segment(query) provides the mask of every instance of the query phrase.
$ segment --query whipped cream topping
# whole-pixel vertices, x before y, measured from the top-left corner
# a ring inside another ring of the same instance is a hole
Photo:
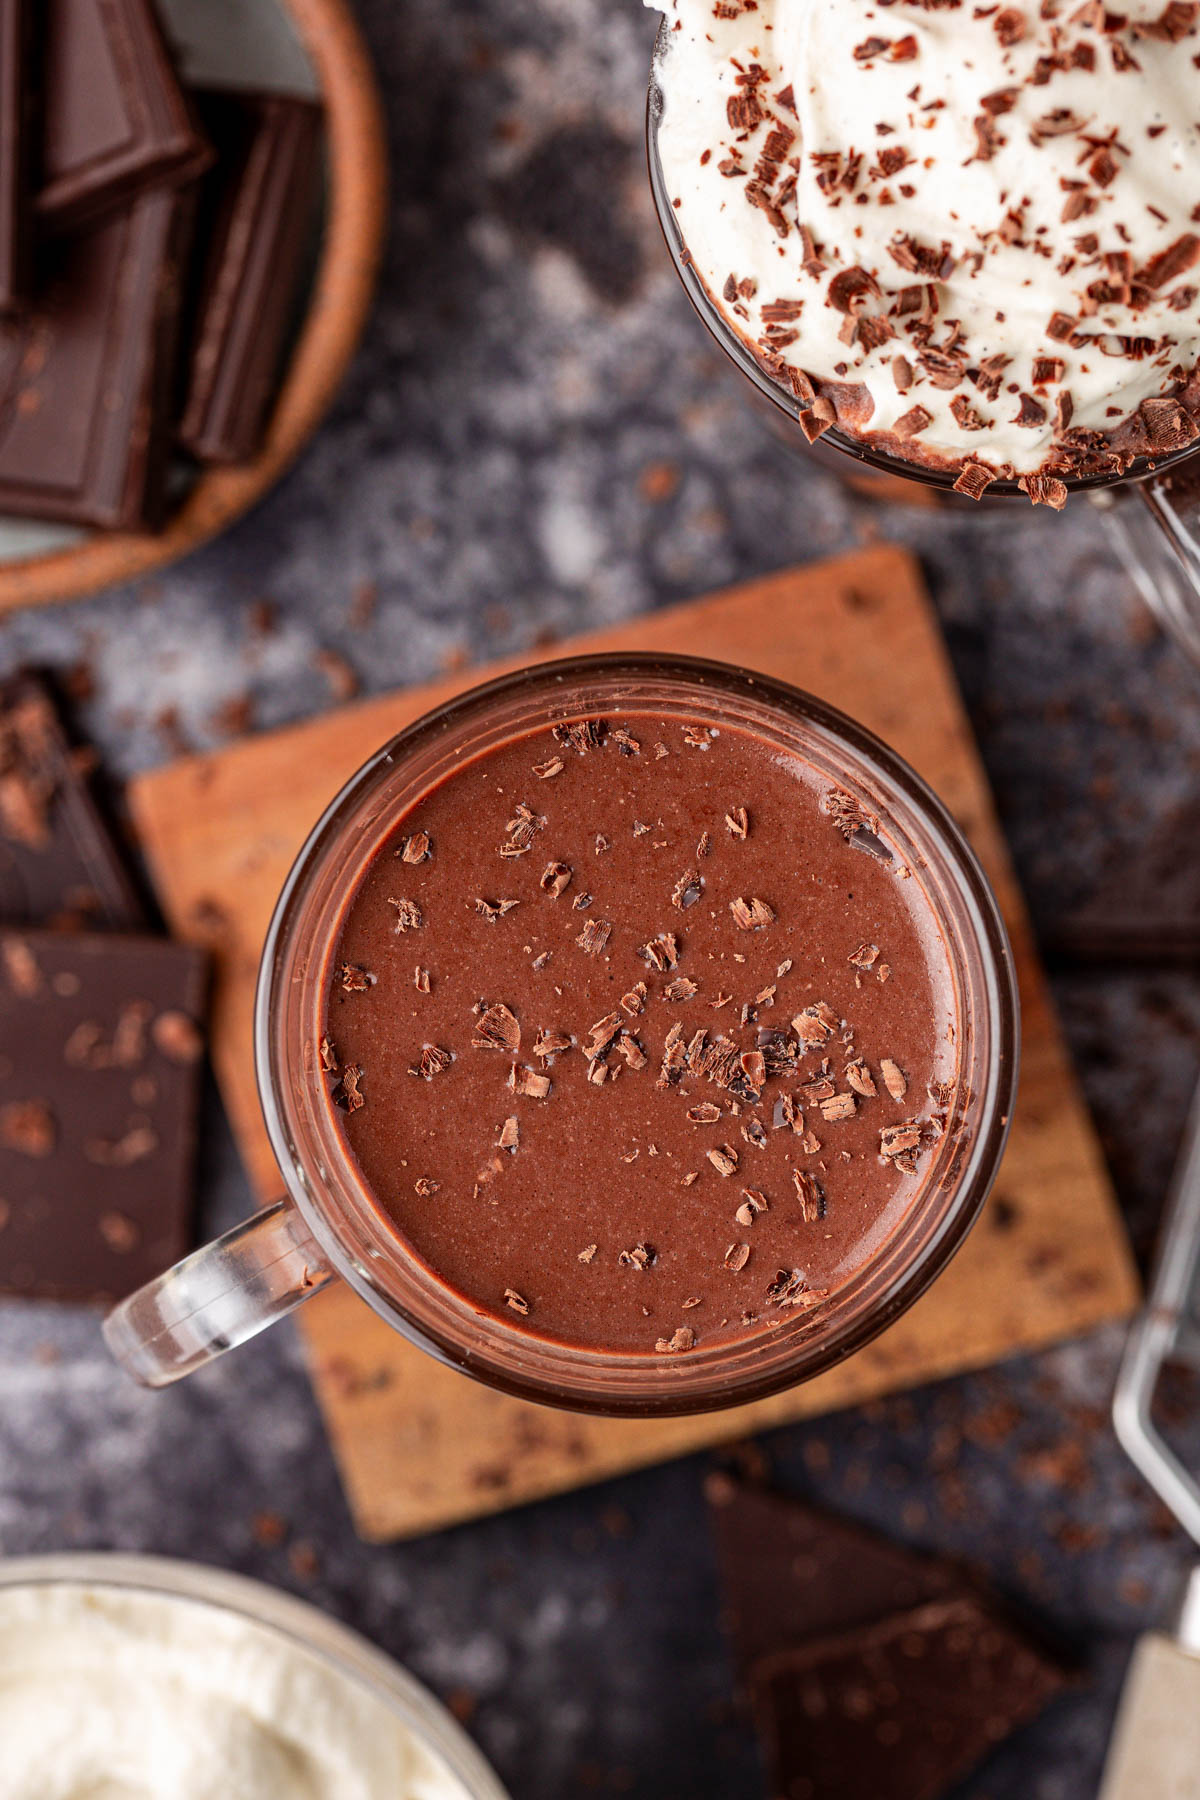
[[[1063,504],[1062,476],[1119,473],[1139,455],[1164,455],[1200,436],[1200,5],[1129,0],[1117,12],[1094,0],[1032,0],[1020,7],[952,0],[663,0],[668,22],[657,75],[664,102],[657,142],[667,191],[689,256],[717,307],[771,375],[791,387],[810,440],[832,425],[897,456],[961,472],[960,487],[978,496],[996,476],[1019,477],[1034,499]]]
[[[267,1800],[470,1800],[463,1786],[372,1694],[276,1633],[221,1609],[159,1595],[59,1584],[0,1590],[0,1791],[6,1800]]]

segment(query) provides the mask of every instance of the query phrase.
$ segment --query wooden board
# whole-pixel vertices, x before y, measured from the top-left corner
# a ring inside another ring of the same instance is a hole
[[[301,1312],[315,1382],[359,1528],[375,1540],[427,1531],[763,1428],[850,1404],[1071,1336],[1133,1309],[1137,1282],[1096,1139],[1071,1071],[970,729],[916,564],[905,552],[885,547],[780,575],[581,640],[571,649],[687,652],[739,663],[793,682],[854,714],[895,746],[938,790],[974,843],[994,883],[1013,939],[1024,1004],[1024,1059],[1021,1101],[993,1202],[955,1263],[928,1295],[873,1346],[813,1383],[757,1405],[706,1417],[652,1422],[585,1419],[513,1401],[436,1364],[389,1330],[348,1288],[328,1290]],[[424,688],[388,695],[149,774],[133,785],[132,805],[175,934],[213,947],[217,962],[213,1055],[234,1128],[261,1197],[273,1197],[281,1188],[258,1111],[252,1068],[252,1002],[260,949],[279,888],[310,826],[344,780],[392,733],[477,678],[460,673]]]

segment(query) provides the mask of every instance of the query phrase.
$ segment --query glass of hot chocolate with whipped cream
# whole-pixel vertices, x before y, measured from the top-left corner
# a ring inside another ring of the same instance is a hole
[[[1074,490],[1145,487],[1171,548],[1138,532],[1143,560],[1189,565],[1200,582],[1199,504],[1179,471],[1200,445],[1200,4],[1134,0],[1114,10],[1095,0],[1029,0],[1022,7],[955,0],[648,0],[665,15],[656,54],[650,105],[651,170],[659,213],[689,294],[722,346],[808,442],[831,446],[868,466],[974,498],[1018,495],[1060,509]]]
[[[1008,943],[986,881],[953,822],[909,768],[863,729],[800,692],[720,664],[611,656],[553,663],[476,690],[404,731],[357,774],[317,827],[283,894],[264,954],[256,1020],[260,1096],[288,1198],[122,1304],[105,1327],[114,1352],[140,1378],[158,1385],[189,1372],[341,1276],[396,1329],[443,1360],[526,1399],[620,1415],[710,1410],[803,1381],[859,1348],[924,1292],[964,1238],[987,1196],[1006,1137],[1016,1078],[1018,1008]]]

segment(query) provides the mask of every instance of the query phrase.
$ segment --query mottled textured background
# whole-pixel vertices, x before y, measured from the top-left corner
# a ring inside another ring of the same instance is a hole
[[[684,598],[719,584],[887,535],[921,554],[1055,980],[1055,989],[1140,1253],[1147,1252],[1198,1065],[1200,982],[1162,947],[1198,936],[1200,711],[1196,681],[1152,628],[1087,510],[964,514],[870,507],[772,444],[714,361],[665,260],[645,192],[641,121],[654,19],[633,0],[360,0],[387,103],[395,171],[392,239],[378,306],[345,392],[301,465],[254,517],[162,580],[0,625],[0,668],[31,659],[75,676],[79,720],[116,778],[240,729],[269,727],[323,708],[352,679],[372,690]],[[93,1314],[0,1304],[0,1548],[6,1553],[88,1546],[160,1551],[233,1566],[297,1590],[369,1632],[453,1702],[520,1800],[609,1792],[662,1800],[755,1800],[765,1791],[754,1744],[732,1709],[702,1497],[703,1460],[680,1464],[404,1548],[358,1546],[289,1329],[163,1398],[136,1393],[104,1361]],[[780,1480],[917,1544],[964,1553],[1032,1602],[1084,1652],[1087,1683],[966,1785],[963,1800],[1090,1800],[1133,1637],[1162,1614],[1190,1552],[1114,1449],[1105,1413],[1121,1336],[1115,1330],[1052,1354],[777,1435],[764,1448]],[[202,1223],[215,1230],[246,1211],[249,1195],[214,1097],[206,1133]],[[1179,1426],[1200,1466],[1200,1394],[1179,1383]],[[1120,962],[1081,961],[1080,946],[1116,934]]]

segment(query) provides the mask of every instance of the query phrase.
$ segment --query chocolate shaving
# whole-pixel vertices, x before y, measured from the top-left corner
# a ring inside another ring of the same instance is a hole
[[[515,1015],[509,1007],[502,1003],[489,1005],[478,1019],[472,1039],[472,1048],[498,1050],[510,1056],[515,1055],[519,1050],[521,1042],[521,1028]]]
[[[746,931],[758,931],[775,921],[776,915],[773,909],[768,903],[757,897],[748,899],[740,897],[730,902],[729,908],[739,929]]]

